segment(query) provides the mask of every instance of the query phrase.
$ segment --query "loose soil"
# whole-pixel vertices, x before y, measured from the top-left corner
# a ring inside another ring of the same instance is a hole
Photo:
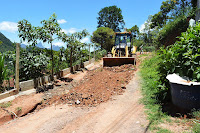
[[[126,88],[126,83],[127,85],[134,74],[134,72],[136,69],[134,65],[122,65],[124,66],[116,67],[106,67],[102,68],[102,67],[96,69],[92,71],[89,71],[86,76],[82,80],[80,85],[68,91],[70,92],[60,96],[55,96],[52,98],[46,101],[48,104],[63,103],[67,103],[71,105],[80,106],[95,106],[103,102],[105,102],[112,98],[113,95],[122,95]]]

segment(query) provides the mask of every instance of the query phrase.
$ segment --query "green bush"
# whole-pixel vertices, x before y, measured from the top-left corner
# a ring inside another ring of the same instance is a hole
[[[156,50],[156,47],[154,46],[144,46],[143,49],[144,52],[152,52]]]
[[[30,79],[34,79],[40,77],[44,75],[43,73],[46,67],[49,62],[49,58],[45,55],[41,53],[37,55],[35,55],[32,53],[24,51],[25,52],[21,53],[20,58],[20,73],[19,78],[20,76],[20,81],[25,81]]]
[[[188,79],[189,80],[198,81],[199,83],[200,79],[200,46],[199,48],[200,40],[200,24],[199,24],[194,27],[191,27],[187,29],[187,31],[182,33],[180,37],[179,36],[180,41],[176,41],[176,43],[172,46],[171,46],[166,49],[162,49],[161,52],[162,58],[163,60],[160,65],[160,72],[162,75],[162,81],[163,81],[167,80],[164,78],[169,74],[176,73],[183,77],[187,77]]]
[[[95,54],[95,60],[99,60],[100,59],[105,55],[107,54],[107,51],[104,49],[102,50],[98,51],[100,50],[96,51],[95,52],[96,56]]]

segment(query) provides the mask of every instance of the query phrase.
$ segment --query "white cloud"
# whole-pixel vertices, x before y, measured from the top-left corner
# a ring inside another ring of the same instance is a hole
[[[57,21],[59,22],[57,23],[62,24],[66,23],[68,22],[64,19],[61,19]]]
[[[31,44],[25,41],[22,41],[22,44],[29,45]]]
[[[62,32],[64,32],[68,34],[68,33],[72,34],[80,30],[76,29],[77,28],[71,28],[69,29],[62,29]]]
[[[87,43],[91,40],[87,37],[85,39],[84,37],[81,41],[81,43]]]
[[[144,33],[145,25],[146,22],[139,27],[139,31],[142,33]]]
[[[150,26],[151,22],[149,22],[145,21],[144,24],[141,25],[139,29],[141,33],[145,33],[149,30],[148,29],[151,31],[154,29],[150,29]],[[146,30],[144,29],[147,28]],[[146,28],[145,26],[146,24]]]
[[[5,31],[13,33],[15,33],[18,29],[17,24],[18,26],[18,24],[14,22],[4,21],[0,23],[0,31]]]
[[[64,48],[66,44],[62,42],[56,42],[52,44],[56,46],[62,47],[63,46]]]

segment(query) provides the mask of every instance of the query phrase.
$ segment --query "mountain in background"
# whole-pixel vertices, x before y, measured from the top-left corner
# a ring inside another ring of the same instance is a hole
[[[21,49],[22,48],[26,48],[27,45],[23,44],[20,44]]]
[[[56,51],[59,51],[61,47],[54,45],[53,45],[52,49]],[[47,48],[50,49],[52,48]]]
[[[0,40],[2,43],[0,45],[0,52],[2,53],[8,51],[14,50],[14,47],[12,42],[0,32]]]
[[[0,44],[0,52],[2,53],[7,51],[11,51],[15,49],[15,47],[14,47],[12,42],[0,32],[0,42],[3,42],[1,43]],[[43,49],[45,48],[41,42],[39,42],[36,46]],[[53,45],[53,50],[58,51],[59,51],[61,47]],[[23,44],[21,44],[21,48],[26,48],[27,45]],[[52,48],[47,48],[50,49]]]
[[[35,46],[43,49],[45,48],[41,42],[40,42]],[[61,47],[54,45],[53,46],[53,50],[58,51],[59,51]],[[27,45],[23,44],[21,44],[21,48],[26,48]],[[47,48],[50,49],[52,48]]]
[[[41,42],[39,42],[36,46],[36,47],[44,49],[45,48]],[[28,45],[24,44],[19,45],[22,47],[20,48],[26,48],[26,46]]]

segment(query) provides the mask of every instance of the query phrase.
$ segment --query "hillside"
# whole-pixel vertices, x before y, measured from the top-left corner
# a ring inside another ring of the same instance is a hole
[[[14,50],[14,46],[13,46],[11,41],[0,32],[0,41],[4,42],[0,44],[0,52],[4,52],[10,50]]]

